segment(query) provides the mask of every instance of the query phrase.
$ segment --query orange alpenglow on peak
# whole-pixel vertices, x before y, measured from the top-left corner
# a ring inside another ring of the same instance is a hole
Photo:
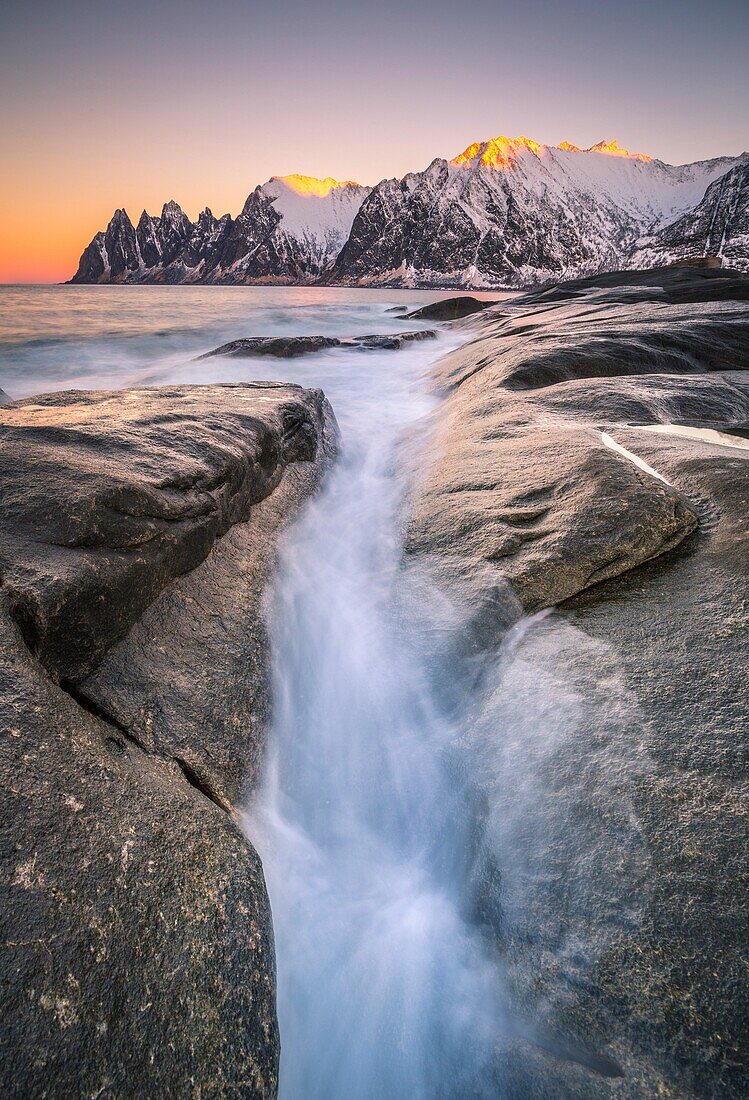
[[[282,183],[297,194],[304,197],[318,197],[323,198],[329,195],[331,191],[349,186],[360,186],[353,181],[338,181],[329,176],[323,179],[297,174],[293,174],[285,176],[272,177]]]
[[[517,158],[522,151],[527,150],[538,156],[545,147],[524,136],[511,138],[501,135],[484,142],[476,142],[471,145],[461,154],[453,159],[450,163],[455,166],[460,166],[473,162],[477,157],[482,165],[489,167],[501,169],[509,168]]]
[[[512,138],[501,135],[487,141],[473,143],[461,154],[453,159],[450,163],[455,166],[463,166],[478,162],[482,165],[496,169],[509,169],[523,151],[529,151],[539,157],[549,151],[549,147],[524,136]],[[556,148],[561,151],[575,153],[596,153],[646,162],[653,161],[650,156],[640,153],[631,153],[614,140],[610,142],[602,141],[586,149],[580,147],[568,141],[561,142]]]

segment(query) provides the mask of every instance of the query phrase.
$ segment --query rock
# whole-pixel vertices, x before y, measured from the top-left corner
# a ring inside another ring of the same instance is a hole
[[[746,977],[741,970],[746,923],[741,910],[748,883],[745,774],[740,757],[747,708],[743,671],[749,655],[746,603],[749,381],[740,352],[747,319],[742,282],[723,270],[680,269],[647,286],[650,272],[607,276],[524,299],[505,322],[486,314],[474,322],[474,339],[439,364],[435,378],[446,397],[436,415],[427,466],[418,472],[408,523],[408,547],[464,613],[468,628],[454,644],[471,655],[467,670],[476,687],[461,740],[479,808],[475,911],[496,948],[513,1025],[497,1045],[497,1089],[509,1097],[745,1096],[749,1083],[743,1040],[748,1025]],[[515,622],[521,615],[554,605],[556,610]],[[688,332],[682,354],[689,359],[680,366],[676,343]],[[668,369],[652,371],[659,353]]]
[[[4,404],[11,400],[7,393],[4,390],[0,389],[0,404]]]
[[[250,522],[237,524],[216,544],[207,559],[188,574],[171,583],[142,615],[124,639],[110,649],[94,672],[77,687],[79,696],[127,728],[147,750],[177,758],[203,790],[221,806],[237,805],[259,777],[265,728],[269,713],[267,647],[262,598],[274,561],[274,547],[279,531],[311,492],[336,445],[329,437],[315,463],[297,461],[287,468],[281,485],[251,510]],[[171,639],[170,647],[163,646],[164,637]]]
[[[336,338],[320,336],[302,336],[298,337],[258,337],[238,339],[227,343],[199,357],[201,359],[220,355],[230,357],[255,357],[266,356],[278,358],[293,358],[340,346],[341,341]]]
[[[455,559],[473,598],[480,604],[496,599],[509,581],[527,613],[552,605],[595,583],[629,569],[673,547],[696,527],[697,517],[687,501],[669,487],[615,454],[586,428],[538,425],[531,430],[491,428],[486,419],[463,420],[458,441],[438,434],[434,446],[442,449],[439,463],[423,483],[421,500],[411,515],[407,548],[411,552],[437,554],[447,562]]]
[[[436,335],[435,331],[425,329],[395,334],[376,334],[344,338],[317,336],[279,337],[256,337],[234,340],[198,358],[208,358],[220,355],[230,357],[250,357],[269,356],[279,358],[292,358],[332,348],[355,348],[367,350],[398,350],[407,343],[429,339],[434,339]]]
[[[684,258],[672,261],[669,265],[678,268],[702,267],[709,268],[721,268],[723,265],[723,259],[720,255],[712,254],[700,254],[698,255],[688,255]]]
[[[177,764],[145,753],[118,729],[89,715],[48,679],[26,649],[13,623],[3,612],[0,687],[3,780],[2,895],[4,1059],[3,1076],[5,1096],[188,1095],[196,1088],[213,1095],[274,1096],[277,1082],[278,1041],[274,999],[274,957],[271,921],[260,861],[236,824],[189,782]]]
[[[742,298],[749,286],[749,278],[725,278],[716,296],[717,279],[705,280],[706,272],[676,271],[667,285],[677,300],[671,300],[658,288],[627,281],[623,288],[591,286],[582,283],[522,299],[510,316],[485,313],[473,342],[440,365],[440,383],[449,387],[475,375],[477,386],[488,364],[495,382],[510,391],[530,391],[574,379],[669,373],[695,375],[713,371],[742,370],[748,367],[745,350],[749,332],[749,318]],[[709,272],[716,277],[726,272]],[[735,289],[736,298],[727,297]]]
[[[415,319],[435,321],[451,321],[463,318],[483,310],[496,303],[489,301],[483,301],[468,295],[464,295],[453,298],[439,300],[406,314],[407,319]]]
[[[0,557],[6,600],[30,647],[54,678],[80,682],[95,666],[109,647],[124,635],[169,581],[197,566],[231,525],[249,519],[250,509],[276,488],[289,462],[314,460],[323,412],[321,393],[306,394],[299,387],[231,386],[141,388],[122,392],[82,391],[48,394],[3,406],[0,416],[0,487],[5,504],[0,530]]]
[[[749,300],[749,274],[718,267],[710,262],[683,266],[676,264],[644,270],[609,272],[584,278],[562,282],[525,295],[519,302],[532,304],[553,301],[567,301],[583,295],[588,296],[594,291],[600,291],[599,298],[627,304],[634,300],[633,294],[640,296],[642,300],[655,303],[662,301],[669,304],[688,304],[718,301],[740,302]],[[654,294],[654,290],[661,290],[661,295]]]
[[[267,655],[261,603],[278,531],[315,487],[335,450],[335,422],[321,393],[293,386],[248,384],[47,395],[2,407],[0,465],[6,507],[2,530],[3,598],[0,608],[0,769],[3,777],[2,890],[6,1095],[211,1095],[276,1096],[279,1048],[275,1009],[275,965],[270,911],[260,861],[240,825],[240,801],[257,777],[268,705]]]

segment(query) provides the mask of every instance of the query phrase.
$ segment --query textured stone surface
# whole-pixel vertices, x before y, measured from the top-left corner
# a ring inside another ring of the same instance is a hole
[[[0,610],[0,763],[3,831],[0,837],[4,1091],[7,1096],[275,1096],[280,1048],[275,1010],[275,965],[271,917],[260,860],[239,824],[237,806],[260,767],[269,687],[261,600],[279,531],[317,484],[336,448],[336,424],[322,394],[293,387],[252,384],[44,396],[3,408],[1,470],[8,501],[3,527],[4,580]],[[34,630],[18,606],[35,608]]]
[[[454,321],[482,311],[490,306],[490,302],[477,299],[469,295],[464,295],[434,302],[406,314],[409,319],[416,319],[436,321]]]
[[[188,783],[178,765],[146,753],[116,729],[89,715],[43,674],[5,613],[0,616],[1,646],[0,711],[3,820],[0,924],[2,931],[3,1092],[10,1097],[189,1095],[223,1096],[234,1093],[262,1097],[275,1095],[278,1055],[271,918],[260,861],[233,820]]]
[[[749,375],[746,368],[744,283],[721,271],[657,273],[653,290],[640,272],[561,287],[510,306],[514,317],[504,321],[490,311],[464,323],[476,338],[438,365],[436,380],[447,396],[435,419],[430,456],[412,503],[408,543],[469,615],[470,674],[476,687],[462,740],[481,810],[475,882],[477,914],[494,944],[508,999],[509,1035],[498,1043],[496,1069],[499,1095],[571,1098],[736,1097],[745,1096],[749,1083],[745,1044],[749,998],[743,960],[747,926],[749,788],[746,779],[749,535]],[[602,443],[604,435],[650,466],[669,485]],[[554,603],[557,609],[521,620],[496,644],[517,616]],[[654,358],[665,351],[671,367],[653,373]],[[681,353],[674,341],[689,332]]]
[[[126,391],[72,391],[45,395],[3,406],[0,416],[0,485],[4,506],[0,530],[0,559],[6,599],[31,648],[54,676],[78,682],[92,670],[108,647],[125,634],[146,607],[171,580],[195,567],[230,526],[249,517],[251,508],[274,490],[289,462],[314,459],[322,421],[323,395],[293,387],[249,385],[145,388]]]

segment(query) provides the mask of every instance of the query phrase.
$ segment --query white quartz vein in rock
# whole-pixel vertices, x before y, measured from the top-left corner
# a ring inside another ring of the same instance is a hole
[[[643,471],[667,485],[670,485],[666,478],[655,470],[641,458],[615,441],[608,433],[602,432],[601,435],[602,442],[610,449],[618,453],[634,464]]]

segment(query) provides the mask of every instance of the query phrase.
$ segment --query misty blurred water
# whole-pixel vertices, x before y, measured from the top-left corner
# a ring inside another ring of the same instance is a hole
[[[277,376],[269,360],[247,360],[190,362],[197,355],[241,336],[306,334],[343,335],[401,331],[406,327],[428,327],[399,321],[386,310],[397,305],[411,308],[450,294],[446,292],[338,290],[309,287],[35,286],[0,285],[0,387],[13,399],[60,388],[112,388],[135,384],[150,385],[168,381],[193,382],[230,381]],[[281,374],[292,381],[298,361],[281,363]],[[299,381],[315,375],[304,368]]]

